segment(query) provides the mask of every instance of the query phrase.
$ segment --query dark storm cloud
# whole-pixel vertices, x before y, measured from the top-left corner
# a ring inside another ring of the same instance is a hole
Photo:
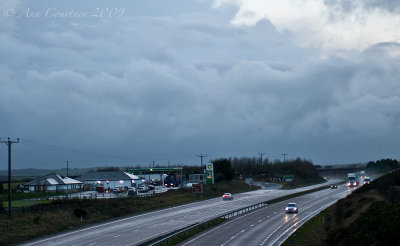
[[[230,8],[211,9],[209,2],[199,2],[171,12],[150,9],[145,3],[142,10],[147,14],[141,14],[141,5],[125,2],[127,10],[136,9],[121,18],[90,20],[86,19],[36,20],[18,19],[0,32],[0,70],[2,77],[0,84],[0,135],[20,137],[105,154],[110,157],[95,156],[97,161],[114,160],[112,156],[126,157],[127,164],[159,158],[176,160],[193,157],[189,164],[193,163],[197,151],[208,153],[210,158],[225,156],[254,155],[260,151],[268,151],[270,158],[277,158],[283,151],[324,163],[367,160],[397,153],[394,147],[400,132],[399,89],[398,82],[399,52],[398,43],[376,44],[362,52],[350,52],[345,55],[320,58],[317,51],[297,45],[290,31],[279,32],[269,20],[263,20],[252,26],[234,26],[229,24],[234,14]],[[40,148],[35,151],[22,143],[20,151],[27,154],[16,157],[17,167],[29,167],[34,163],[50,166],[72,158],[68,153],[43,155]],[[385,144],[385,151],[373,151],[377,144]],[[77,161],[85,161],[85,156],[72,156]],[[351,158],[354,152],[369,153]],[[172,8],[166,0],[158,3]],[[47,8],[48,2],[35,8]],[[79,8],[89,8],[87,2]]]

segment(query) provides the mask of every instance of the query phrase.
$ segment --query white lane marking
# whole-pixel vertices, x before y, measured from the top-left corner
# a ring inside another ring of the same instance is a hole
[[[254,213],[258,212],[263,209],[262,207],[262,209],[251,212],[239,217],[227,222],[222,224],[222,225],[215,227],[215,228],[208,231],[200,235],[189,241],[184,244],[180,245],[183,246],[184,246],[206,235],[224,226],[234,222],[235,221],[241,219]],[[258,220],[261,221],[263,220]]]
[[[180,205],[173,207],[155,211],[139,215],[135,215],[122,219],[117,220],[110,222],[108,222],[94,226],[89,227],[82,229],[69,232],[37,241],[29,243],[23,245],[26,246],[35,245],[35,244],[39,245],[44,242],[55,239],[63,237],[77,233],[82,232],[101,227],[106,227],[104,226],[120,223],[127,220],[137,219],[138,218],[145,217],[151,214],[164,212],[165,211],[171,210],[184,207],[189,207],[193,205],[194,204],[183,204],[185,205]],[[215,198],[213,199],[207,200],[209,201],[207,202],[215,200],[220,198]]]
[[[280,235],[271,243],[267,244],[270,245],[272,245],[276,243],[279,239],[285,240],[290,234],[283,238],[287,232],[291,230],[292,228],[297,226],[298,224],[303,225],[299,223],[303,222],[305,219],[306,221],[311,217],[312,217],[316,215],[320,212],[326,208],[327,208],[333,204],[337,202],[335,201],[333,201],[315,211],[315,213],[311,213],[306,216],[302,219],[301,219],[286,230]],[[293,231],[293,232],[297,230],[297,228]]]
[[[255,225],[253,224],[251,225],[249,226],[252,227]]]
[[[233,236],[228,240],[226,241],[222,244],[220,245],[222,246],[226,245],[228,243],[238,236],[240,234],[244,232],[245,232],[245,230],[241,230],[241,231]]]
[[[264,221],[260,219],[258,222]],[[266,216],[269,217],[271,216]]]
[[[324,206],[319,208],[318,210],[315,210],[315,213],[310,213],[303,218],[298,221],[283,233],[282,234],[278,236],[279,237],[272,242],[267,245],[272,245],[278,241],[280,239],[290,230],[297,225],[310,217],[315,215],[326,208],[337,202],[338,201],[331,201],[331,202]],[[287,224],[296,217],[292,217],[292,218],[288,220],[288,221],[277,228],[260,244],[261,246],[265,244],[271,237],[274,234],[281,228]],[[290,235],[291,234],[287,235],[285,239]],[[304,214],[305,214],[305,212],[301,213]],[[329,199],[331,198],[326,198]],[[312,204],[311,207],[313,206]]]

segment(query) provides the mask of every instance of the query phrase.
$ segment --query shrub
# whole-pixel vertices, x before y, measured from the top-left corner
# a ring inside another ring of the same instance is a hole
[[[88,213],[87,212],[85,209],[81,208],[75,208],[74,211],[75,216],[79,218],[87,218]]]

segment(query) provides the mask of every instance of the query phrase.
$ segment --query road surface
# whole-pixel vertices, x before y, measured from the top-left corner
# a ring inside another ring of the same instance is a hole
[[[215,245],[221,246],[246,245],[279,245],[285,240],[298,228],[309,219],[334,203],[339,199],[348,195],[354,188],[348,188],[344,185],[340,185],[337,189],[327,189],[313,193],[294,198],[281,202],[269,205],[263,208],[225,222],[222,224],[183,242],[179,246],[195,246],[206,245],[210,246]],[[294,202],[298,204],[299,208],[299,213],[295,214],[285,214],[284,208],[288,202]]]
[[[234,195],[234,200],[227,202],[219,198],[183,205],[161,210],[124,218],[96,225],[35,240],[21,244],[26,246],[49,245],[53,246],[60,245],[89,246],[96,245],[101,246],[136,245],[157,237],[188,226],[193,224],[202,222],[214,217],[248,206],[268,200],[295,193],[315,188],[332,183],[340,182],[340,180],[333,180],[326,183],[312,186],[289,190],[275,190],[263,189]]]

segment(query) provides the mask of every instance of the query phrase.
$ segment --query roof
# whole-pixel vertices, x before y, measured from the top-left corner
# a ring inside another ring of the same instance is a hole
[[[29,186],[42,185],[59,185],[78,184],[82,184],[82,182],[78,180],[73,179],[68,177],[65,177],[59,174],[53,173],[46,175],[25,184],[25,185]]]
[[[169,172],[180,172],[184,169],[181,167],[155,167],[151,168],[146,168],[132,169],[128,169],[128,172],[130,172],[138,174],[147,173],[145,174],[152,173]]]
[[[98,172],[93,172],[85,174],[76,179],[78,179],[82,181],[93,181],[110,180],[114,181],[115,180],[137,180],[141,179],[141,178],[135,175],[122,171],[100,171]]]

